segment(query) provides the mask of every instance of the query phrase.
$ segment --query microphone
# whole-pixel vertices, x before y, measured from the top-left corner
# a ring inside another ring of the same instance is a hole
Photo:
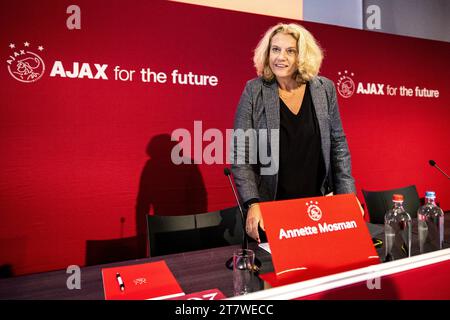
[[[443,170],[439,168],[434,160],[429,160],[429,164],[437,169],[449,179],[450,179],[449,175],[446,174]]]
[[[227,176],[230,184],[236,201],[238,205],[239,210],[241,215],[242,223],[243,228],[245,225],[245,220],[243,211],[238,198],[233,184],[231,180],[231,171],[228,169],[230,168],[225,168],[224,171],[225,176]],[[246,237],[245,238],[243,242],[243,249],[247,249],[248,245]]]
[[[241,205],[232,182],[231,179],[232,174],[229,168],[224,168],[224,172],[225,176],[227,176],[234,195],[237,204],[240,212],[242,223],[243,234],[242,245],[242,249],[244,250],[248,249],[248,237],[245,229],[246,221]],[[227,260],[226,265],[227,268],[232,270],[233,268],[233,257],[231,257],[231,258]],[[254,263],[258,268],[258,270],[261,266],[261,262],[255,257]]]

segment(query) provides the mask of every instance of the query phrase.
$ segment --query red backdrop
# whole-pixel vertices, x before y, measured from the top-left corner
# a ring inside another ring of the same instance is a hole
[[[0,70],[0,216],[0,265],[11,266],[14,275],[63,268],[73,264],[83,265],[90,259],[88,240],[105,240],[129,242],[133,248],[137,230],[144,230],[143,218],[148,211],[172,215],[208,211],[234,206],[233,197],[223,173],[224,164],[173,165],[170,160],[170,134],[177,128],[193,129],[195,120],[202,121],[204,131],[209,128],[231,129],[237,103],[246,81],[256,75],[252,66],[252,52],[264,30],[283,19],[163,1],[76,1],[81,10],[81,30],[69,30],[66,25],[68,1],[1,1],[0,50],[4,65]],[[450,169],[448,121],[450,117],[448,88],[450,84],[449,69],[450,44],[311,23],[303,23],[318,39],[325,51],[325,59],[321,74],[338,82],[338,72],[348,72],[355,83],[380,83],[393,86],[420,87],[439,90],[439,98],[402,97],[398,96],[353,94],[350,98],[339,97],[342,118],[350,146],[358,196],[362,200],[361,189],[384,189],[416,184],[420,194],[429,189],[435,190],[443,208],[450,208],[450,193],[447,180],[426,162],[432,158],[443,168]],[[46,68],[42,78],[32,83],[18,82],[8,71],[7,58],[27,41],[30,45],[27,49],[41,56]],[[89,63],[95,77],[95,64],[109,64],[105,73],[109,80],[77,79],[49,75],[55,61],[61,61],[64,67],[71,70],[73,62]],[[181,72],[217,76],[217,86],[199,86],[172,84],[170,74],[175,68]],[[139,71],[142,67],[166,73],[169,81],[159,84],[141,82]],[[114,80],[114,66],[127,70],[136,70],[133,81]]]

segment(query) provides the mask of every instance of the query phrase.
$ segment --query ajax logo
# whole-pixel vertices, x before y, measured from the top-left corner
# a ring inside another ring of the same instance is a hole
[[[142,278],[138,278],[133,280],[133,282],[136,286],[139,285],[147,284],[147,279],[143,277]]]
[[[319,221],[322,217],[322,212],[318,205],[318,203],[317,201],[313,202],[314,201],[309,201],[309,204],[307,201],[306,203],[308,215],[313,221]]]
[[[28,50],[31,44],[25,41],[23,49],[16,48],[16,45],[12,43],[8,46],[14,51],[7,60],[8,70],[12,77],[19,81],[27,83],[35,82],[41,78],[45,70],[45,66],[44,62],[40,56],[33,52]],[[44,50],[43,46],[38,46],[37,49],[42,52]]]
[[[348,98],[352,96],[355,91],[355,84],[353,80],[349,77],[348,72],[346,69],[344,73],[338,71],[339,78],[337,82],[337,88],[340,95],[344,98]],[[349,74],[353,77],[354,73]]]

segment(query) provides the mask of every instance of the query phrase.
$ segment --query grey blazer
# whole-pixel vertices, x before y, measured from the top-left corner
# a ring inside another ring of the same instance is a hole
[[[313,78],[309,83],[312,97],[320,129],[322,151],[326,170],[326,174],[322,183],[321,191],[323,195],[330,193],[341,194],[355,192],[354,180],[351,174],[351,160],[347,142],[340,118],[336,95],[336,90],[332,81],[324,77],[319,76]],[[276,81],[268,82],[260,77],[248,81],[241,96],[235,117],[234,130],[240,129],[246,130],[251,129],[258,131],[262,129],[280,129],[280,108],[278,90],[278,85]],[[261,201],[275,200],[278,180],[278,174],[261,174],[262,165],[258,160],[256,164],[238,164],[232,159],[232,171],[238,192],[243,203],[256,197]],[[272,149],[270,137],[267,141],[269,153]],[[238,146],[234,143],[232,151],[236,154]],[[258,134],[256,140],[261,139]]]

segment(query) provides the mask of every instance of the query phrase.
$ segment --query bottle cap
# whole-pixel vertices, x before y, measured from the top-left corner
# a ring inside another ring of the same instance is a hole
[[[434,191],[426,191],[425,196],[427,198],[435,198],[436,196]]]
[[[392,200],[395,201],[403,201],[404,199],[403,195],[399,194],[393,194],[393,196]]]

